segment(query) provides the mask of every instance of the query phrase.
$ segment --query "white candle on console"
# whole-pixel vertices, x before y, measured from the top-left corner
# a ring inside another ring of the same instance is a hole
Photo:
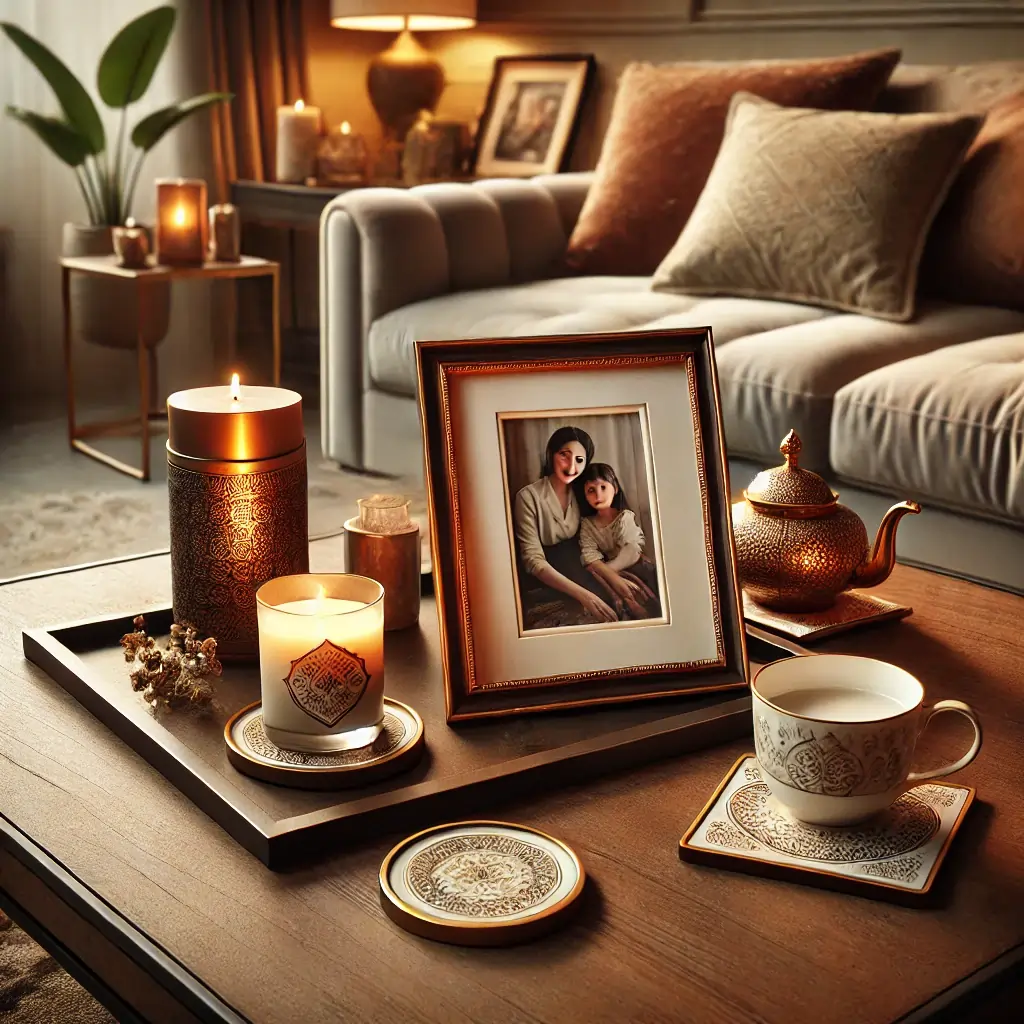
[[[321,128],[321,108],[306,105],[300,98],[293,106],[281,106],[277,108],[277,125],[275,177],[278,182],[303,183],[307,178],[315,175],[317,150]]]
[[[263,585],[257,593],[260,665],[264,728],[269,740],[286,749],[325,751],[362,747],[376,740],[383,720],[384,676],[383,631],[383,587],[367,577],[339,574],[282,576]]]

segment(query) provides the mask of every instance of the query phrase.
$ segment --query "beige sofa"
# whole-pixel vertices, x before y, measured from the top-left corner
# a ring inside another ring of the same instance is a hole
[[[1015,527],[1024,523],[1024,312],[923,300],[913,322],[899,324],[792,303],[728,297],[700,297],[651,292],[646,277],[569,277],[554,275],[591,180],[589,172],[539,177],[528,181],[500,180],[349,192],[327,206],[321,224],[322,439],[326,456],[344,465],[398,475],[421,473],[421,441],[415,394],[414,343],[416,339],[501,337],[650,328],[712,326],[729,455],[762,464],[776,464],[778,441],[793,426],[804,439],[804,462],[833,479]],[[983,65],[958,69],[900,68],[882,103],[886,109],[985,109],[995,97],[1024,86],[1021,68]]]

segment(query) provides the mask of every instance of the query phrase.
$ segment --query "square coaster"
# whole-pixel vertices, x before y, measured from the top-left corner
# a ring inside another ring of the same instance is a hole
[[[863,591],[852,590],[840,594],[834,606],[824,611],[800,613],[783,613],[764,608],[743,592],[743,612],[745,620],[793,639],[810,643],[863,626],[906,617],[912,613],[912,608],[889,601]]]
[[[680,859],[911,905],[925,904],[953,838],[974,798],[975,789],[943,781],[924,783],[903,794],[885,814],[858,825],[839,827],[815,826],[796,821],[773,801],[753,753],[741,757],[731,768],[714,795],[680,841]]]

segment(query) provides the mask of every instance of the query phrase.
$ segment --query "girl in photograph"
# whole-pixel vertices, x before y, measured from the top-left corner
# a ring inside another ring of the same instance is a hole
[[[613,467],[606,463],[594,462],[589,464],[580,476],[579,483],[584,499],[579,540],[581,562],[608,590],[617,609],[633,618],[661,617],[656,568],[653,563],[644,557],[645,536],[631,509]]]
[[[604,598],[606,590],[594,575],[586,571],[580,560],[579,534],[581,510],[574,486],[594,455],[594,442],[586,431],[571,425],[556,429],[547,442],[541,477],[520,489],[515,497],[513,519],[521,571],[520,578],[525,628],[577,624],[581,609],[584,622],[612,622],[619,616]],[[565,596],[578,603],[574,616],[562,614]]]

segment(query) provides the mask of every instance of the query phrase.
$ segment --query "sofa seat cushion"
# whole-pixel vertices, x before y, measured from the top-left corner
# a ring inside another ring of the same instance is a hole
[[[716,346],[741,336],[828,316],[827,311],[792,303],[748,299],[699,297],[651,292],[649,277],[599,277],[555,279],[446,295],[407,305],[377,319],[368,333],[368,369],[371,382],[376,387],[402,396],[416,395],[415,341],[607,332],[674,327],[712,327]]]
[[[896,323],[853,314],[834,315],[816,322],[805,322],[739,338],[716,349],[726,437],[730,455],[751,458],[769,465],[781,462],[777,447],[790,428],[797,429],[803,443],[801,464],[820,472],[829,470],[829,437],[833,424],[833,400],[841,388],[871,372],[932,351],[998,333],[1024,330],[1024,315],[1018,312],[986,307],[956,306],[932,302],[921,305],[918,317],[911,323]]]
[[[1024,518],[1024,332],[986,338],[912,358],[861,377],[837,391],[833,415],[831,458],[835,469],[844,479],[938,505],[1020,523]]]

